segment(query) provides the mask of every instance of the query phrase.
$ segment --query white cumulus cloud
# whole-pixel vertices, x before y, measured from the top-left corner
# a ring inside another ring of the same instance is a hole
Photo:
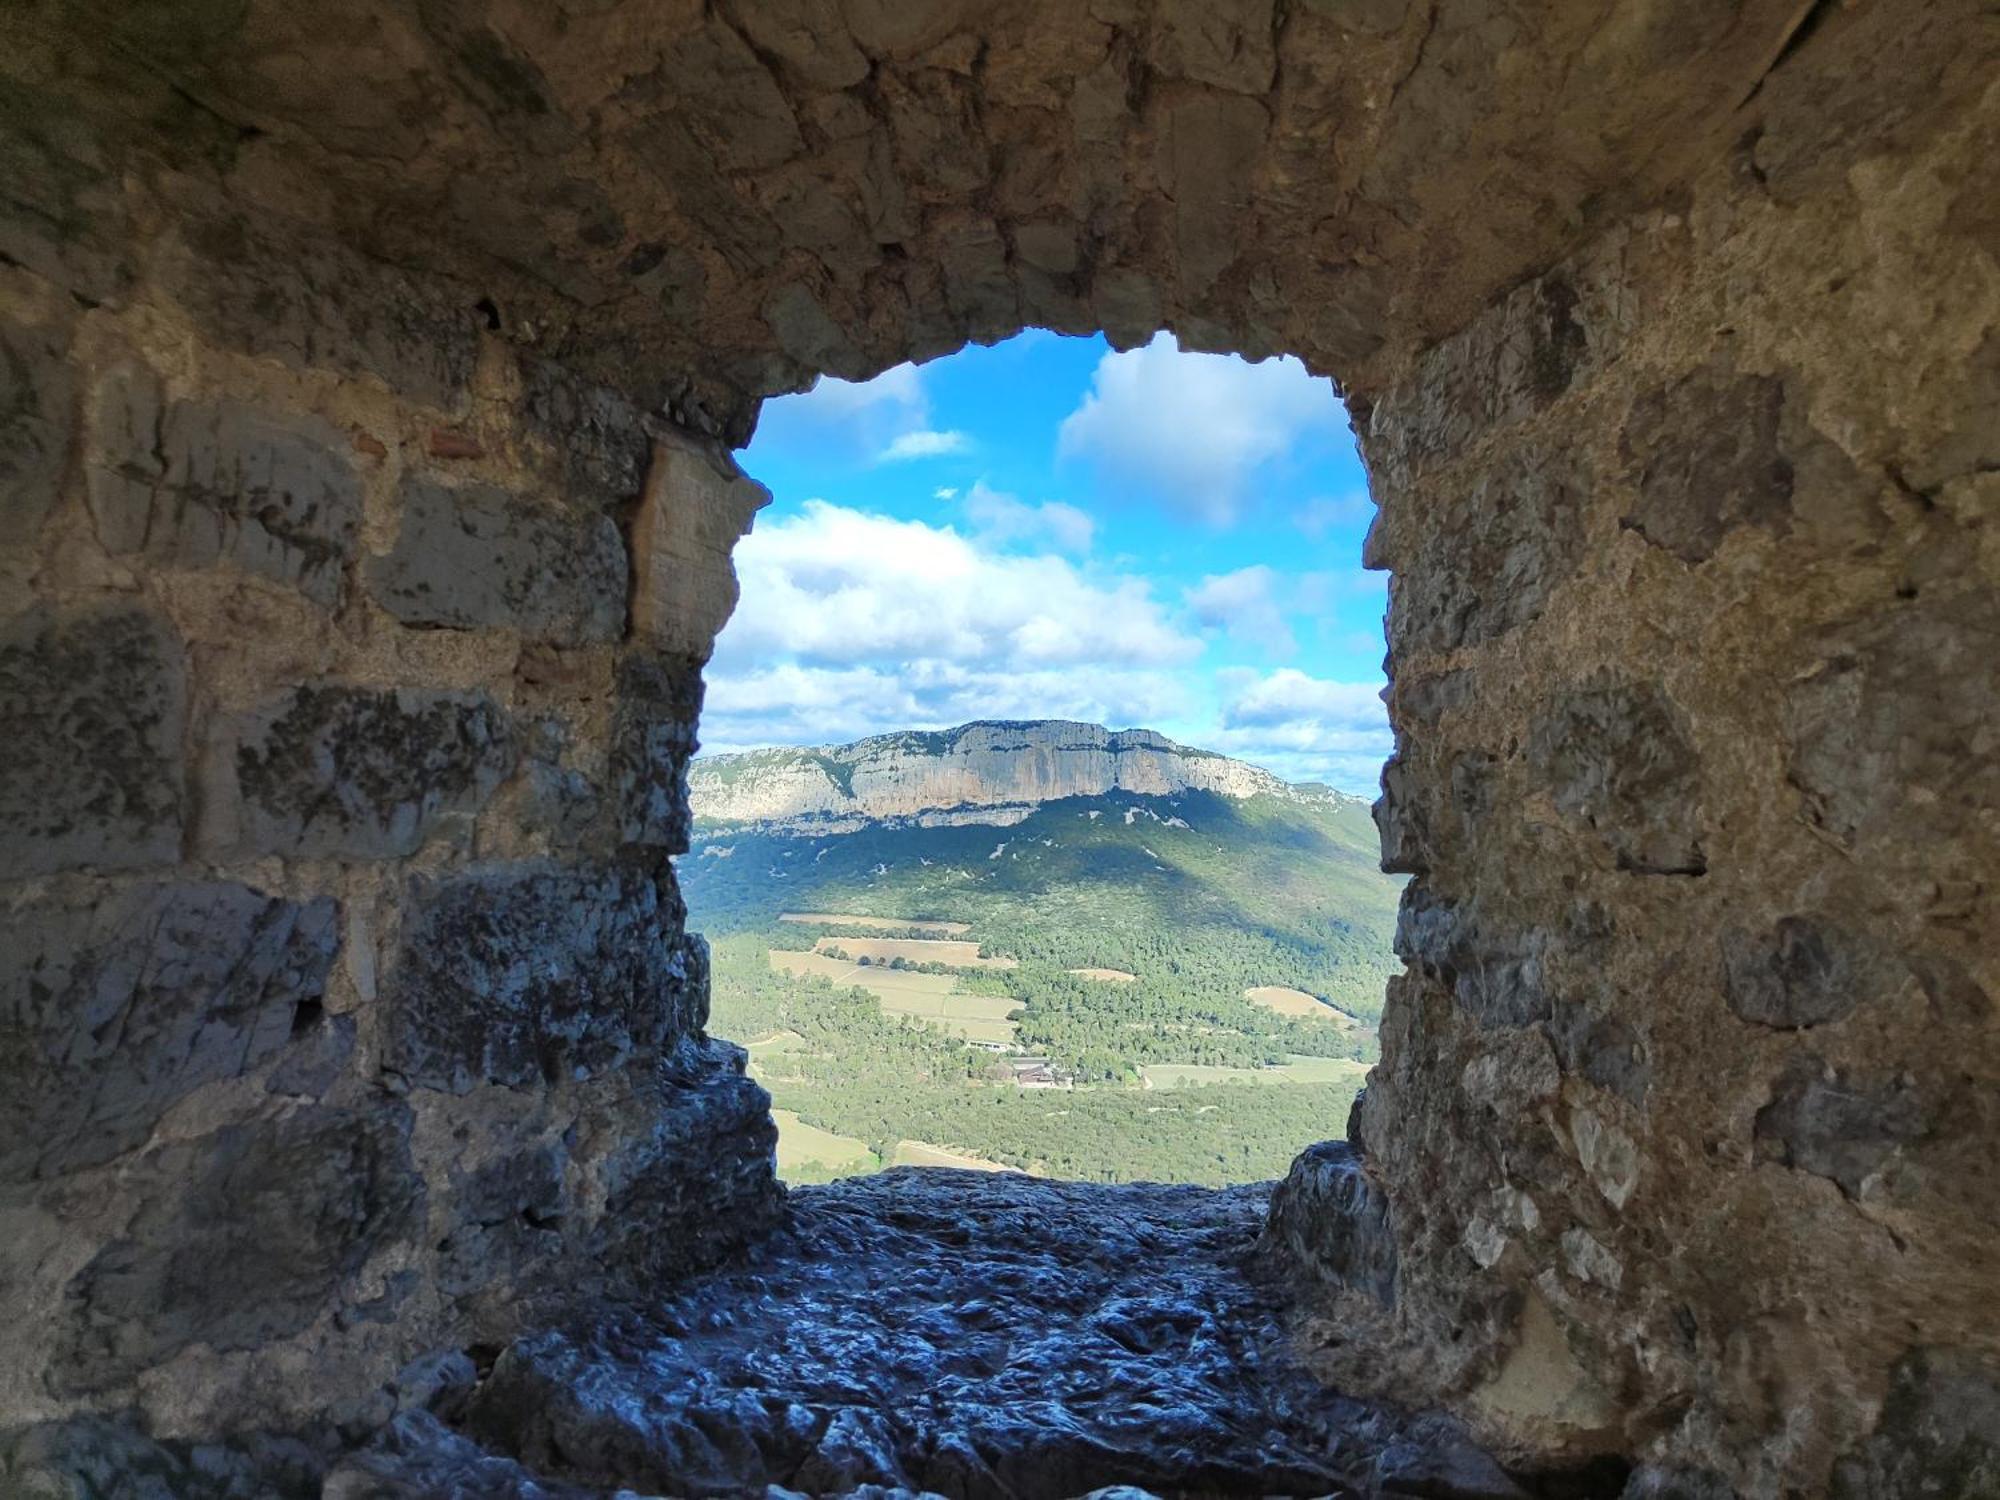
[[[1171,335],[1162,333],[1141,348],[1106,355],[1095,370],[1091,390],[1060,427],[1058,448],[1064,456],[1082,456],[1182,513],[1219,527],[1233,521],[1249,503],[1260,467],[1287,454],[1306,435],[1339,429],[1345,418],[1329,381],[1312,376],[1296,358],[1284,357],[1253,364],[1234,356],[1182,352]]]
[[[1288,582],[1272,568],[1260,564],[1206,577],[1186,592],[1186,604],[1198,623],[1205,628],[1222,630],[1238,641],[1273,656],[1291,656],[1297,653],[1297,642],[1285,618],[1285,607],[1280,595],[1291,591]]]
[[[963,453],[971,445],[967,434],[958,430],[936,430],[921,428],[898,434],[882,451],[879,457],[881,462],[900,462]]]
[[[1096,531],[1092,517],[1076,507],[1056,500],[1032,505],[1004,492],[995,491],[980,481],[975,483],[964,502],[965,516],[982,539],[997,545],[1025,542],[1047,543],[1062,552],[1080,555],[1089,551]]]
[[[1211,748],[1254,761],[1294,780],[1320,780],[1355,793],[1367,793],[1376,785],[1381,766],[1394,748],[1379,682],[1345,682],[1315,677],[1291,667],[1266,673],[1235,669],[1216,674],[1222,691],[1221,724]]]

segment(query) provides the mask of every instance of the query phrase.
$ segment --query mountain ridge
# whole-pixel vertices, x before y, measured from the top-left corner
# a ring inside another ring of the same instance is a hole
[[[893,731],[840,745],[766,748],[697,758],[689,769],[689,796],[697,823],[816,834],[850,831],[871,823],[913,821],[924,827],[965,822],[1009,827],[1048,802],[1120,792],[1163,797],[1198,791],[1240,800],[1262,795],[1293,802],[1366,805],[1366,801],[1315,783],[1292,784],[1261,768],[1216,752],[1180,744],[1149,728],[1114,730],[1081,721],[1049,720],[977,720],[947,729]]]

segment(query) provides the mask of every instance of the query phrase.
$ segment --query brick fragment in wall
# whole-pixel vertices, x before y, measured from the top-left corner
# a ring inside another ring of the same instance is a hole
[[[624,632],[628,583],[626,549],[615,522],[601,513],[569,508],[483,483],[450,487],[430,477],[408,475],[399,488],[400,529],[390,552],[368,558],[363,569],[368,591],[379,605],[404,624],[459,629],[510,628],[533,640],[571,646],[614,641]]]
[[[329,683],[293,688],[230,728],[228,761],[237,824],[233,842],[249,852],[293,857],[396,858],[414,853],[445,818],[475,815],[516,763],[514,737],[506,717],[486,694],[363,687]]]
[[[59,1393],[107,1390],[198,1342],[221,1352],[256,1349],[301,1332],[334,1303],[375,1246],[410,1229],[424,1195],[410,1156],[410,1111],[401,1102],[379,1097],[364,1110],[309,1106],[158,1147],[133,1167],[129,1185],[137,1209],[122,1235],[97,1252],[64,1289],[66,1334],[48,1376]]]
[[[95,385],[85,464],[86,492],[98,539],[114,555],[138,553],[169,566],[201,569],[223,561],[294,587],[324,607],[337,604],[355,547],[361,513],[362,486],[343,433],[310,414],[284,414],[236,400],[164,400],[157,376],[129,359],[109,369]]]
[[[181,643],[165,619],[142,607],[120,602],[29,610],[0,629],[0,744],[0,871],[14,878],[80,868],[123,869],[170,863],[180,856],[184,814],[182,737],[187,708],[186,668]]]
[[[390,1030],[384,1067],[417,1086],[461,1093],[483,1082],[528,1088],[589,1077],[641,1055],[657,1055],[701,1026],[707,965],[698,941],[683,937],[678,895],[642,864],[531,864],[411,880],[400,958],[383,986]]]
[[[73,900],[42,899],[0,914],[0,1164],[0,1179],[54,1175],[105,1162],[142,1144],[169,1107],[204,1084],[244,1076],[295,1045],[318,1046],[325,986],[339,942],[334,901],[289,902],[231,882],[145,884]]]

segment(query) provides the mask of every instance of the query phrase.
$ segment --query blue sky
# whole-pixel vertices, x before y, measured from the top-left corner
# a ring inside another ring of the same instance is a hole
[[[971,347],[923,366],[899,366],[864,384],[825,379],[809,393],[767,402],[755,439],[738,459],[774,496],[735,555],[744,598],[718,643],[702,725],[706,750],[843,742],[875,732],[994,718],[1063,717],[1156,730],[1264,765],[1285,776],[1371,795],[1390,742],[1381,701],[1385,578],[1358,565],[1372,506],[1345,413],[1329,384],[1290,359],[1261,362],[1180,352],[1169,335],[1120,355],[1102,341],[1031,332],[991,348]]]

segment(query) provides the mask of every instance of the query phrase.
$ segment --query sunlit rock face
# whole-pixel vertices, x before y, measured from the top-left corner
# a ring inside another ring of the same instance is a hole
[[[1379,1066],[1341,1160],[1307,1157],[1269,1249],[1293,1260],[1302,1350],[1330,1381],[1458,1411],[1511,1464],[1635,1463],[1636,1494],[1941,1493],[1977,1474],[1994,1358],[2000,744],[1994,738],[2000,310],[1997,40],[1974,0],[1918,6],[1421,7],[1388,0],[1182,4],[425,4],[19,5],[0,20],[0,378],[0,1119],[0,1276],[10,1315],[0,1406],[10,1426],[126,1412],[158,1440],[387,1421],[408,1359],[503,1344],[560,1302],[679,1277],[777,1222],[763,1099],[703,1028],[706,980],[674,886],[705,655],[736,594],[727,559],[762,496],[728,459],[766,395],[1037,326],[1301,358],[1340,380],[1371,467],[1399,746],[1378,812],[1387,865],[1411,874]]]
[[[1306,795],[1259,768],[1210,752],[1187,748],[1149,730],[1108,731],[1100,726],[1062,721],[980,722],[945,731],[881,735],[846,745],[797,750],[766,750],[703,758],[689,769],[691,811],[697,819],[722,824],[793,824],[805,830],[843,819],[876,821],[952,812],[975,818],[974,808],[1013,811],[1068,797],[1094,797],[1117,791],[1152,797],[1199,791],[1227,797]]]

